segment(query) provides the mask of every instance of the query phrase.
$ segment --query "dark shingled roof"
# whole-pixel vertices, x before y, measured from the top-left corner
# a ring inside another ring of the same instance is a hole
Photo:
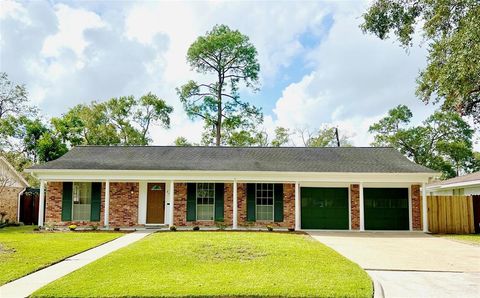
[[[80,146],[74,148],[57,160],[34,166],[30,169],[83,169],[106,170],[194,170],[217,171],[267,171],[290,172],[330,172],[383,173],[434,173],[434,171],[423,166],[413,163],[396,150],[392,148],[373,147],[369,148],[361,147],[314,148],[296,147],[185,147],[163,146]]]

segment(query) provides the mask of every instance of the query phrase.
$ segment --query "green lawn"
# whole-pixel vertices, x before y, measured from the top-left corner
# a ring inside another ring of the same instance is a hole
[[[33,232],[33,226],[22,226],[20,227],[7,227],[0,230],[0,285],[1,285],[56,262],[67,257],[123,235],[119,233],[102,233],[62,232],[46,233]]]
[[[474,234],[456,235],[452,235],[446,234],[448,235],[440,235],[438,236],[442,237],[463,242],[470,244],[473,244],[480,245],[480,234]]]
[[[253,232],[162,232],[151,235],[136,243],[117,251],[58,280],[35,292],[32,296],[108,297],[117,296],[236,296],[301,296],[346,297],[372,297],[372,283],[368,275],[358,266],[324,245],[305,235],[281,233]]]

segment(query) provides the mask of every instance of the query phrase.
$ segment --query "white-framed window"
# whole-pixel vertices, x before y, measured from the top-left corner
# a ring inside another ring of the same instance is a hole
[[[196,208],[197,208],[196,212],[197,220],[214,220],[214,214],[215,192],[215,183],[197,183],[196,190],[196,203],[197,201]]]
[[[257,183],[255,190],[256,214],[256,221],[274,221],[274,184],[268,183]]]
[[[92,186],[92,182],[74,182],[72,192],[72,221],[89,221],[91,216],[91,208]]]

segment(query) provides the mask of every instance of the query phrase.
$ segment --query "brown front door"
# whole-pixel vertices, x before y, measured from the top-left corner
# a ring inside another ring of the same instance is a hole
[[[165,196],[165,183],[148,183],[147,188],[148,188],[147,197],[147,215],[146,224],[159,224],[164,223],[164,218]]]

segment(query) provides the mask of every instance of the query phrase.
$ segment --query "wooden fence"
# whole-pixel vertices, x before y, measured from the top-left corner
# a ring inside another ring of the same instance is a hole
[[[441,233],[464,234],[475,233],[473,200],[472,196],[427,196],[428,215],[429,231],[433,233]]]

